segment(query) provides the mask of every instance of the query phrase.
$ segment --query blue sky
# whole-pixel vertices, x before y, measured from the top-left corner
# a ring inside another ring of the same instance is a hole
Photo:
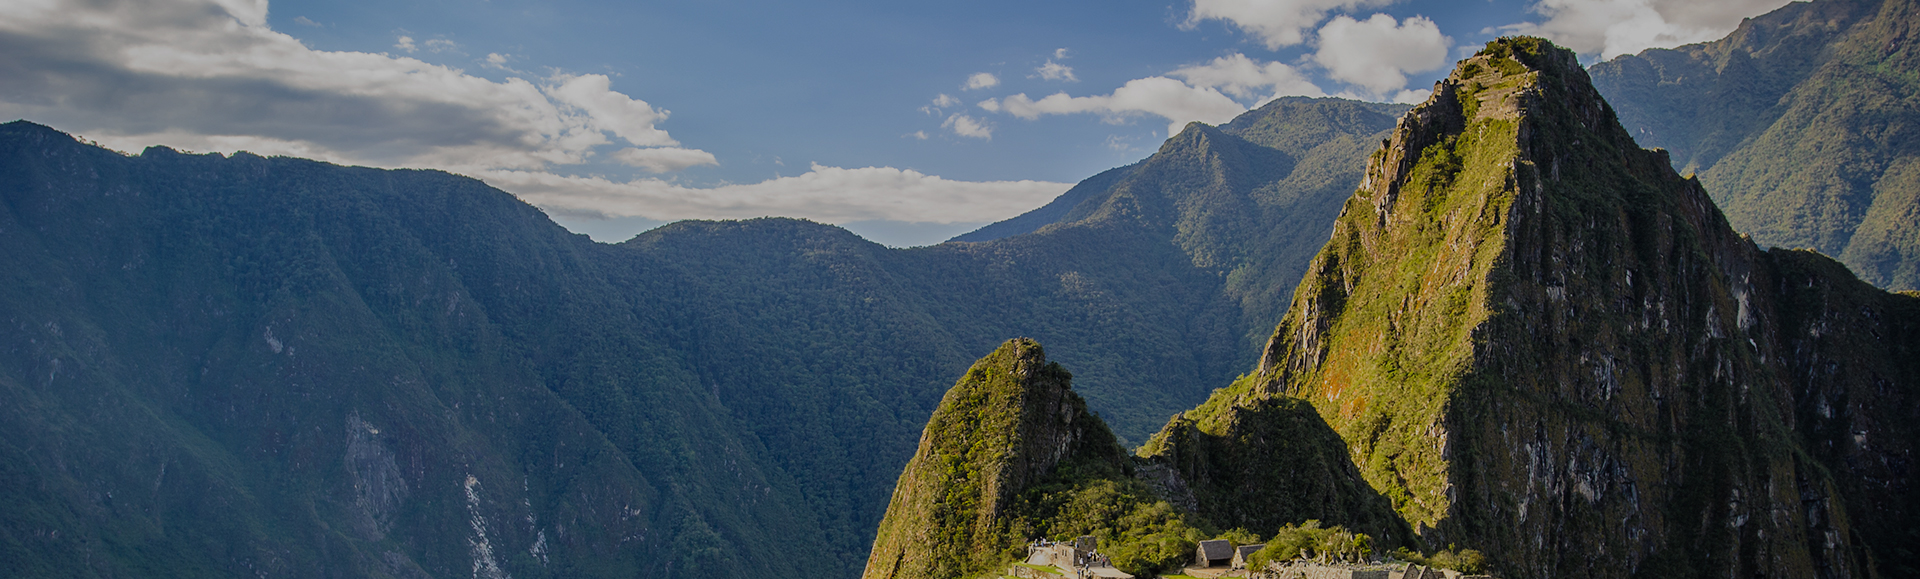
[[[34,120],[130,153],[155,144],[202,152],[256,151],[372,166],[438,168],[478,177],[539,206],[569,227],[612,242],[667,220],[783,215],[834,223],[894,246],[926,244],[1038,206],[1081,178],[1143,158],[1186,121],[1219,123],[1274,96],[1298,95],[1415,101],[1461,57],[1498,34],[1539,33],[1576,49],[1588,60],[1721,37],[1743,18],[1778,8],[1782,0],[1457,0],[1227,0],[914,3],[863,1],[795,3],[748,0],[637,2],[203,0],[0,0],[0,118]]]

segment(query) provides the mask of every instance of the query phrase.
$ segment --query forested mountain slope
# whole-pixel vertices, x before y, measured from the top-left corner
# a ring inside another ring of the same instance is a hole
[[[1054,356],[1081,369],[1081,391],[1122,437],[1137,440],[1254,361],[1247,337],[1271,326],[1285,295],[1240,290],[1254,238],[1286,229],[1182,210],[1212,204],[1230,208],[1255,190],[1135,180],[1103,216],[991,241],[892,251],[830,226],[788,219],[677,223],[612,246],[567,233],[535,209],[477,181],[437,172],[347,168],[296,159],[184,154],[159,147],[129,156],[86,145],[47,128],[19,121],[0,128],[1,315],[14,330],[0,338],[0,390],[5,391],[0,552],[5,571],[76,576],[167,573],[182,569],[203,575],[538,576],[667,575],[695,566],[710,574],[846,577],[858,572],[900,466],[951,377],[1011,335],[1058,341]],[[1343,178],[1306,154],[1274,174],[1276,154],[1212,127],[1195,124],[1144,165],[1164,174],[1240,185]],[[1371,140],[1390,120],[1342,124],[1304,139]],[[1354,105],[1329,99],[1264,108],[1345,115]]]
[[[1762,251],[1728,225],[1697,180],[1676,175],[1665,153],[1638,148],[1569,52],[1536,39],[1501,39],[1461,64],[1428,101],[1405,116],[1341,215],[1261,360],[1259,376],[1222,395],[1305,397],[1346,441],[1356,466],[1430,544],[1456,544],[1485,552],[1501,577],[1735,576],[1860,577],[1912,575],[1920,498],[1913,483],[1920,368],[1920,298],[1874,290],[1825,257],[1799,250]]]
[[[1819,0],[1794,3],[1747,21],[1725,39],[1671,49],[1655,49],[1593,65],[1594,83],[1618,109],[1621,121],[1642,146],[1668,148],[1676,169],[1697,174],[1736,230],[1752,235],[1760,245],[1814,249],[1843,261],[1863,279],[1890,289],[1920,289],[1920,136],[1920,4],[1912,0]]]

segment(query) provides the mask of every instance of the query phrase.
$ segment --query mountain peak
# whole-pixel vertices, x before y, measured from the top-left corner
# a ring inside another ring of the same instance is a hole
[[[1813,288],[1860,285],[1794,252],[1763,252],[1729,226],[1698,181],[1675,174],[1663,151],[1638,148],[1570,52],[1532,38],[1502,38],[1460,64],[1426,102],[1409,111],[1377,152],[1270,341],[1248,396],[1293,395],[1307,400],[1346,442],[1363,475],[1431,545],[1456,543],[1493,554],[1504,576],[1683,575],[1787,569],[1843,576],[1873,564],[1850,533],[1848,508],[1895,503],[1901,491],[1837,489],[1832,477],[1907,451],[1912,438],[1893,434],[1885,447],[1810,462],[1817,449],[1847,447],[1846,441],[1795,426],[1795,409],[1837,397],[1889,396],[1856,419],[1877,425],[1906,405],[1902,386],[1877,392],[1871,382],[1848,379],[1801,386],[1788,377],[1820,374],[1810,349],[1837,348],[1810,319],[1849,315],[1857,307],[1889,312],[1900,309],[1898,296],[1864,291],[1840,300],[1812,296]],[[1868,366],[1888,353],[1828,352]],[[1913,322],[1876,313],[1878,333]],[[1885,368],[1888,379],[1911,385],[1911,369]],[[1718,536],[1675,531],[1688,528],[1734,529]],[[1879,513],[1889,520],[1908,520],[1910,510]]]
[[[1063,464],[1126,465],[1126,456],[1102,421],[1087,410],[1084,400],[1070,388],[1071,373],[1048,360],[1037,341],[1017,337],[976,362],[945,396],[926,426],[917,451],[901,475],[885,517],[880,523],[864,577],[878,579],[972,576],[1007,558],[1007,551],[1025,543],[1032,529],[1019,527],[1016,509],[1019,496]]]

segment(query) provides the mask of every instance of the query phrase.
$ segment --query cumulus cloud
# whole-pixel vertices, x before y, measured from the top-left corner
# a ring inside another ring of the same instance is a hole
[[[1030,121],[1045,115],[1088,113],[1103,115],[1109,122],[1120,122],[1129,117],[1142,114],[1155,115],[1169,120],[1168,135],[1176,133],[1188,122],[1197,121],[1213,124],[1225,123],[1248,108],[1213,88],[1192,86],[1175,79],[1158,76],[1132,80],[1108,95],[1074,97],[1062,92],[1035,101],[1023,93],[1001,99],[997,104],[999,110]]]
[[[1050,59],[1043,65],[1034,70],[1040,78],[1047,80],[1062,80],[1070,82],[1077,82],[1078,80],[1075,76],[1071,67],[1060,64],[1055,61]]]
[[[718,162],[714,155],[705,151],[672,147],[659,148],[628,148],[617,151],[612,156],[616,161],[629,166],[639,167],[655,173],[669,173],[700,165],[717,165]]]
[[[409,36],[403,35],[397,37],[396,41],[393,47],[399,50],[410,53],[416,52],[418,48],[415,43],[414,39]]]
[[[951,130],[957,135],[968,137],[984,139],[991,139],[992,129],[981,120],[962,114],[955,114],[950,116],[944,121],[942,126]]]
[[[676,142],[656,126],[668,113],[613,90],[604,75],[561,75],[493,81],[411,58],[369,53],[314,50],[266,26],[267,2],[244,0],[50,0],[14,6],[0,23],[0,78],[7,78],[7,90],[0,92],[0,117],[31,119],[77,132],[125,151],[159,143],[200,151],[248,150],[262,154],[295,155],[349,164],[427,167],[469,172],[486,169],[543,170],[554,164],[583,164],[603,145],[673,146]],[[396,47],[421,49],[416,39],[402,36]]]
[[[1168,76],[1184,79],[1188,84],[1199,87],[1214,87],[1238,98],[1247,99],[1263,96],[1262,103],[1281,96],[1325,96],[1325,92],[1292,66],[1276,62],[1260,63],[1239,53],[1220,57],[1206,64],[1186,67],[1170,72]]]
[[[973,74],[969,77],[963,86],[964,90],[975,90],[989,88],[996,86],[1001,82],[994,74],[983,72]]]
[[[1371,96],[1382,97],[1404,89],[1409,73],[1424,72],[1447,66],[1451,39],[1441,34],[1436,24],[1427,18],[1416,16],[1399,21],[1387,14],[1376,14],[1366,20],[1358,20],[1342,15],[1329,20],[1318,32],[1317,49],[1311,59],[1326,69],[1330,77],[1362,88]]]
[[[586,121],[594,130],[610,132],[635,145],[648,146],[674,146],[680,144],[653,124],[666,120],[669,111],[655,109],[645,102],[631,98],[610,88],[610,79],[603,75],[593,74],[574,76],[561,74],[553,78],[559,85],[546,87],[545,92],[556,100],[584,112]]]
[[[547,209],[607,217],[639,216],[657,219],[735,219],[778,215],[838,223],[871,220],[886,220],[942,223],[991,222],[1024,212],[1064,193],[1073,184],[1027,180],[982,182],[957,181],[890,167],[843,168],[815,165],[807,173],[755,183],[705,188],[687,187],[657,179],[640,179],[622,182],[596,177],[570,177],[541,172],[519,171],[491,171],[478,175],[492,185],[515,192],[524,199]]]
[[[1584,54],[1598,53],[1606,59],[1651,48],[1666,48],[1721,38],[1736,28],[1742,19],[1771,11],[1787,4],[1789,0],[1725,0],[1710,2],[1691,0],[1542,0],[1529,9],[1543,17],[1545,21],[1521,23],[1504,27],[1509,32],[1542,36]]]
[[[1191,12],[1183,26],[1190,29],[1204,20],[1222,20],[1260,40],[1271,51],[1305,42],[1307,32],[1323,21],[1331,11],[1387,5],[1392,0],[1194,0]]]

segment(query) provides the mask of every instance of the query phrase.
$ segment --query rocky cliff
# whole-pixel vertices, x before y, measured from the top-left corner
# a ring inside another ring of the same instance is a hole
[[[1353,462],[1429,544],[1454,544],[1486,551],[1502,577],[1740,576],[1857,577],[1910,573],[1912,562],[1914,395],[1918,386],[1916,298],[1871,290],[1824,256],[1760,248],[1731,229],[1698,181],[1676,175],[1665,152],[1638,148],[1569,52],[1533,38],[1499,39],[1463,63],[1383,141],[1265,351],[1252,392],[1306,398],[1349,445]]]

